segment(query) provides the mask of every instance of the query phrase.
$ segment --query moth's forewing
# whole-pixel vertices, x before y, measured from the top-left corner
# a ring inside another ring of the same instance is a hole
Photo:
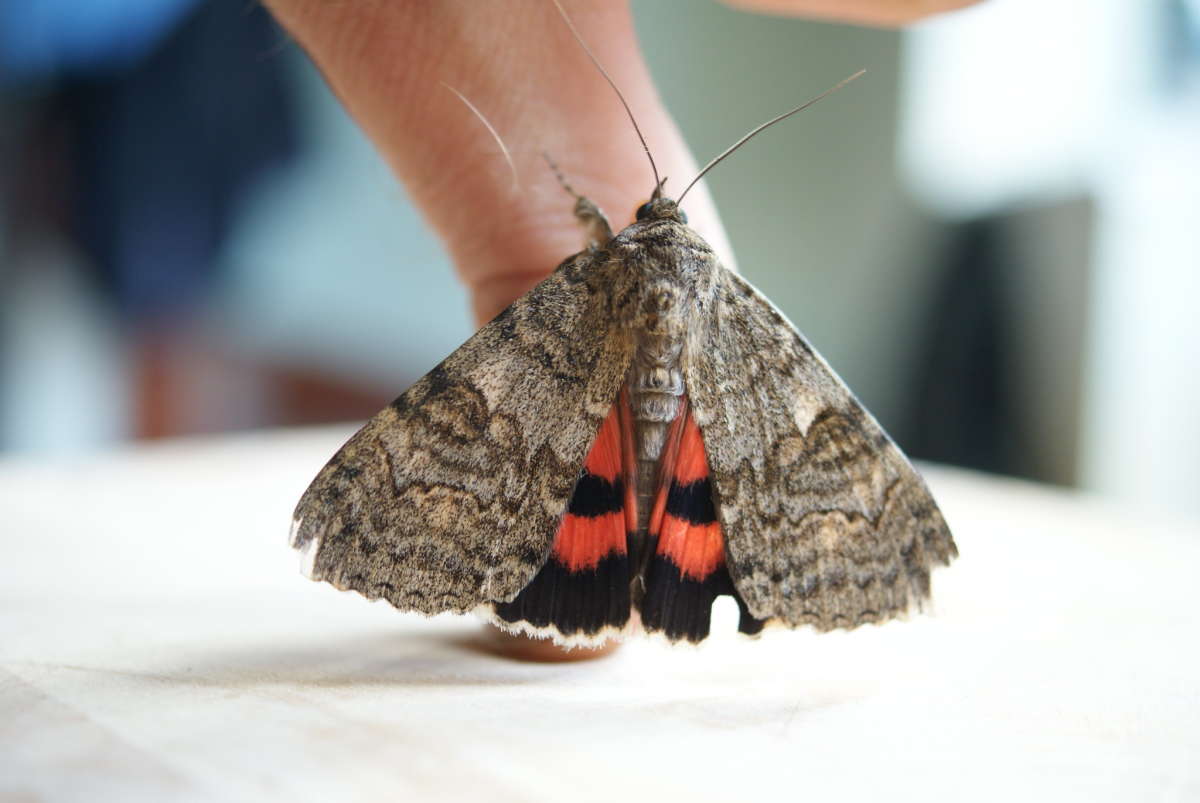
[[[794,626],[806,624],[825,630],[881,621],[901,614],[928,596],[930,568],[948,563],[958,552],[943,518],[921,478],[883,430],[790,322],[744,279],[722,269],[715,308],[698,325],[698,348],[684,366],[689,396],[707,448],[720,520],[726,535],[728,564],[735,585],[754,617]]]
[[[543,565],[585,457],[626,376],[632,349],[628,335],[611,325],[607,296],[612,268],[585,252],[571,259],[486,326],[354,435],[319,473],[296,507],[292,544],[307,553],[311,577],[422,613],[465,612],[485,603],[511,601]]]

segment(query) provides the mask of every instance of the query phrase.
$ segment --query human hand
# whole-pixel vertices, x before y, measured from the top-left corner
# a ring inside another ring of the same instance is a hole
[[[443,242],[470,294],[477,323],[487,321],[581,247],[583,234],[570,213],[571,202],[551,176],[540,154],[550,153],[571,183],[608,213],[619,231],[654,188],[649,166],[622,107],[549,2],[481,2],[474,0],[419,2],[351,3],[323,0],[268,0],[268,5],[310,55],[356,121],[367,132]],[[696,173],[696,164],[655,90],[642,58],[627,3],[610,0],[569,0],[564,7],[631,106],[663,176],[670,176],[676,192]],[[856,22],[892,23],[964,4],[965,0],[732,0],[733,5],[780,13],[843,17]],[[706,189],[701,184],[689,194],[688,211],[691,224],[731,264],[730,248]],[[512,153],[521,183],[516,189],[508,168],[485,128],[442,83],[461,91],[492,123]]]

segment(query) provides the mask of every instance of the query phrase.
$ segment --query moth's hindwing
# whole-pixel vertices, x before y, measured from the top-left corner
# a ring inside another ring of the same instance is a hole
[[[601,427],[576,482],[568,507],[553,541],[550,556],[531,582],[510,602],[491,605],[490,618],[501,627],[567,644],[594,644],[621,633],[630,621],[630,565],[627,547],[629,525],[636,520],[632,482],[632,434],[628,403],[623,394]]]
[[[584,459],[625,378],[633,347],[627,334],[611,324],[608,292],[611,268],[584,252],[571,259],[486,326],[354,435],[319,473],[296,507],[291,544],[304,553],[309,576],[402,607],[427,613],[468,611],[484,603],[512,600],[544,563]]]
[[[756,635],[762,628],[763,622],[753,617],[731,583],[726,566],[724,537],[717,517],[704,445],[698,428],[688,406],[684,404],[668,438],[668,445],[663,458],[662,478],[647,530],[653,551],[646,570],[645,592],[640,609],[642,623],[648,632],[662,632],[670,641],[685,640],[698,643],[709,635],[712,603],[718,595],[729,595],[735,597],[741,612],[739,631]]]
[[[689,396],[706,448],[731,579],[754,617],[795,626],[807,624],[823,630],[880,621],[899,615],[929,595],[929,572],[935,564],[946,564],[958,553],[948,528],[920,477],[882,429],[782,314],[742,278],[721,269],[715,305],[699,323],[684,371]]]

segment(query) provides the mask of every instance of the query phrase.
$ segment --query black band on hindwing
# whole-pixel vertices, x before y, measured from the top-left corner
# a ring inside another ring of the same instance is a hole
[[[710,479],[707,477],[681,486],[672,480],[666,504],[666,513],[694,525],[702,526],[713,523],[717,520]]]
[[[614,483],[589,472],[584,472],[577,483],[566,511],[570,514],[588,518],[592,518],[624,510],[624,483],[618,479]]]
[[[597,633],[606,627],[620,628],[628,621],[630,613],[628,556],[614,553],[604,558],[592,569],[585,572],[571,572],[551,557],[532,582],[511,602],[495,604],[494,611],[500,619],[510,622],[526,621],[535,627],[553,626],[561,633],[568,636],[579,634],[588,635]]]
[[[717,596],[728,595],[734,597],[739,609],[739,632],[748,635],[755,635],[763,629],[765,622],[754,617],[736,590],[724,565],[701,582],[683,575],[673,562],[658,554],[651,561],[647,574],[647,593],[641,602],[640,611],[643,623],[647,630],[663,632],[671,641],[684,640],[695,643],[709,636],[712,605]]]

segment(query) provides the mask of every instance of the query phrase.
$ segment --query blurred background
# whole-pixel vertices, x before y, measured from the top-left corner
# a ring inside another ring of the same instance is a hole
[[[711,174],[710,182],[744,273],[789,315],[908,452],[916,457],[1092,490],[1138,505],[1200,515],[1200,73],[1200,0],[996,0],[898,32],[759,17],[689,0],[634,0],[635,17],[661,91],[701,163],[755,125],[866,66],[868,75],[831,100],[761,137]],[[471,333],[466,298],[437,243],[300,50],[254,4],[189,0],[39,0],[0,5],[0,456],[79,452],[144,439],[346,420],[371,415]]]

